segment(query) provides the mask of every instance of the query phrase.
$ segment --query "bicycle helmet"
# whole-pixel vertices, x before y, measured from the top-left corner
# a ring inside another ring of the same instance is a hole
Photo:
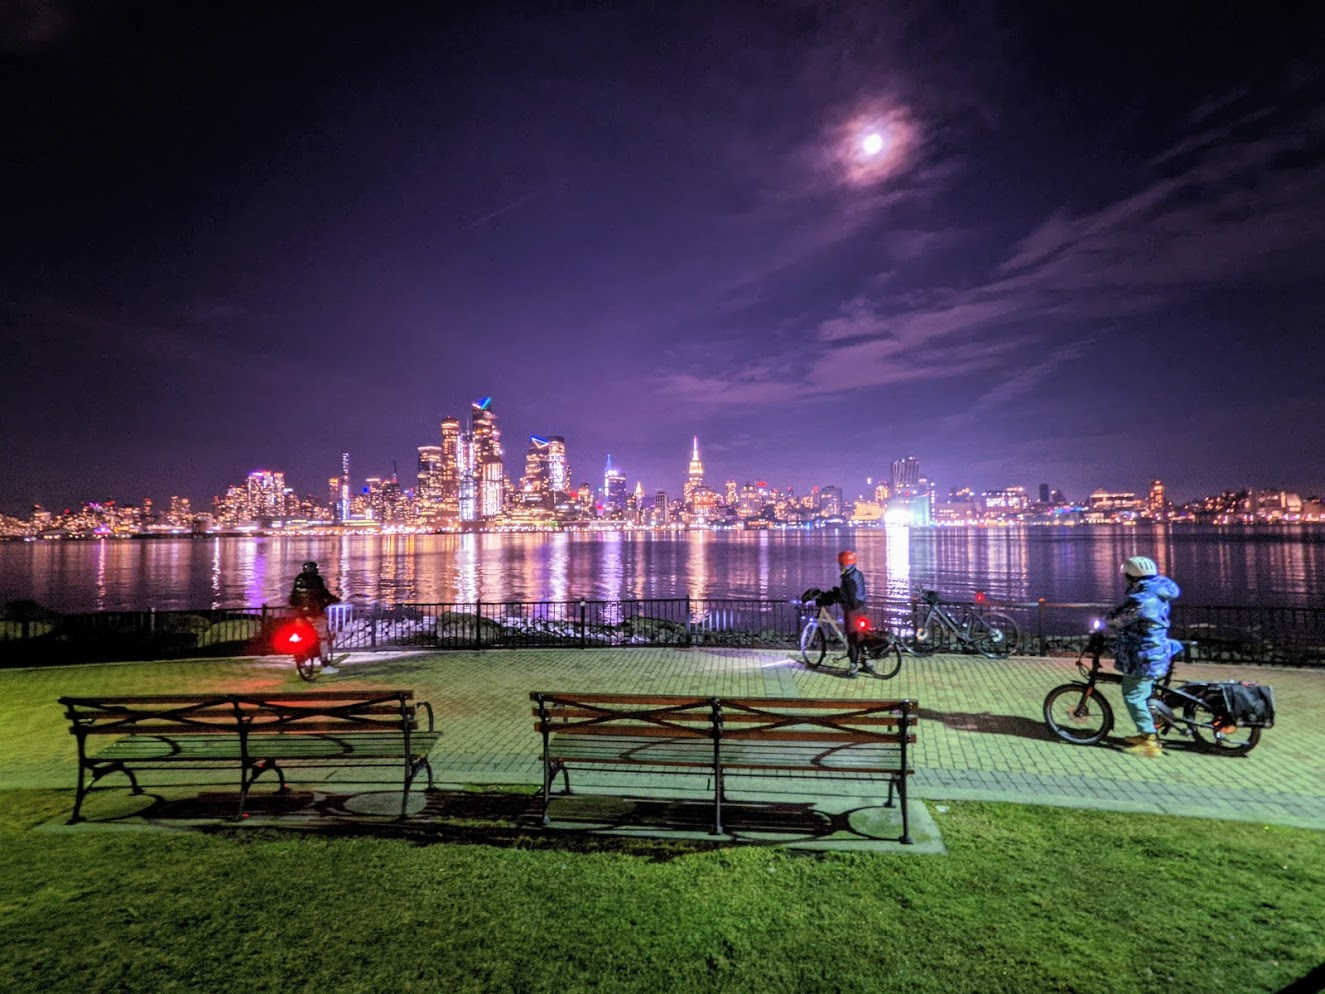
[[[839,553],[838,558],[839,566],[843,568],[856,563],[856,553],[852,550],[845,550]]]
[[[1152,577],[1158,575],[1159,570],[1153,559],[1142,556],[1133,556],[1126,560],[1121,566],[1122,573],[1132,579]]]
[[[302,571],[308,573],[316,573],[319,565],[314,561],[305,561],[302,566]]]

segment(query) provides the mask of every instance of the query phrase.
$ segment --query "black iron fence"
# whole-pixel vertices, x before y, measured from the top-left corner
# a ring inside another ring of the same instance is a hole
[[[787,601],[724,598],[651,600],[541,601],[379,605],[350,603],[333,605],[327,614],[339,648],[348,651],[678,646],[796,647],[804,620],[798,605]],[[283,607],[179,611],[119,611],[65,615],[30,609],[0,619],[0,667],[99,661],[212,657],[273,653],[273,635],[293,611]],[[1325,608],[1183,605],[1174,605],[1172,636],[1197,642],[1191,658],[1204,661],[1325,666]],[[1079,652],[1092,621],[1111,605],[1036,601],[993,603],[943,602],[957,618],[965,611],[998,611],[1014,619],[1019,629],[1017,652],[1037,655]],[[909,601],[874,602],[870,612],[874,622],[909,635],[925,605]]]

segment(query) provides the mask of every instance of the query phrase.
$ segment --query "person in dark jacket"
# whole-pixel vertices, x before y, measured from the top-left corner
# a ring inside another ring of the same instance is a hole
[[[1122,690],[1127,709],[1137,728],[1137,734],[1123,739],[1126,753],[1148,758],[1156,758],[1162,755],[1162,748],[1148,703],[1155,681],[1167,672],[1174,655],[1182,649],[1181,643],[1168,637],[1171,602],[1180,595],[1180,589],[1174,581],[1160,574],[1155,561],[1145,556],[1132,556],[1121,567],[1128,583],[1125,601],[1108,614],[1110,625],[1118,632],[1114,666],[1123,674]]]
[[[330,634],[326,617],[326,608],[331,604],[339,602],[340,598],[330,592],[318,571],[318,564],[314,561],[306,561],[294,581],[288,602],[299,614],[307,619],[317,634],[319,641],[319,659],[322,647],[330,646]],[[322,658],[322,673],[326,675],[336,674],[337,670]]]
[[[856,679],[861,658],[860,641],[861,630],[860,623],[865,617],[867,590],[865,578],[856,565],[856,553],[851,550],[843,550],[838,557],[838,563],[841,570],[840,584],[830,592],[834,602],[842,606],[847,636],[849,668],[847,678]],[[871,669],[867,661],[865,665],[867,671]]]

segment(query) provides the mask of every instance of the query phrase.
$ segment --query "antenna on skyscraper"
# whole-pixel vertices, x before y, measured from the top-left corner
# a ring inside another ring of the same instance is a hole
[[[393,482],[398,482],[398,474],[397,461],[393,458]]]

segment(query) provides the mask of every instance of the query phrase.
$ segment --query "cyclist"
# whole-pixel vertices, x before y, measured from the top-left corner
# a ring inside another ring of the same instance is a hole
[[[861,660],[860,639],[860,623],[865,617],[865,605],[867,597],[866,580],[856,565],[856,553],[852,550],[844,550],[838,554],[838,563],[841,570],[840,584],[825,595],[824,604],[838,603],[842,605],[847,638],[849,667],[847,677],[855,680]],[[864,662],[866,670],[873,673],[870,663]]]
[[[341,600],[329,591],[315,561],[306,561],[294,581],[288,602],[302,617],[306,618],[317,634],[319,641],[319,657],[322,662],[322,674],[331,676],[339,671],[320,655],[322,648],[330,645],[330,634],[326,617],[326,607]]]
[[[1107,615],[1109,622],[1118,631],[1114,667],[1123,673],[1122,689],[1128,712],[1137,727],[1137,734],[1123,739],[1125,753],[1156,759],[1162,755],[1162,748],[1148,704],[1156,680],[1167,672],[1174,654],[1182,649],[1181,643],[1168,638],[1171,601],[1180,596],[1180,589],[1174,581],[1160,573],[1154,560],[1144,556],[1133,556],[1121,564],[1121,571],[1127,579],[1126,600]]]

